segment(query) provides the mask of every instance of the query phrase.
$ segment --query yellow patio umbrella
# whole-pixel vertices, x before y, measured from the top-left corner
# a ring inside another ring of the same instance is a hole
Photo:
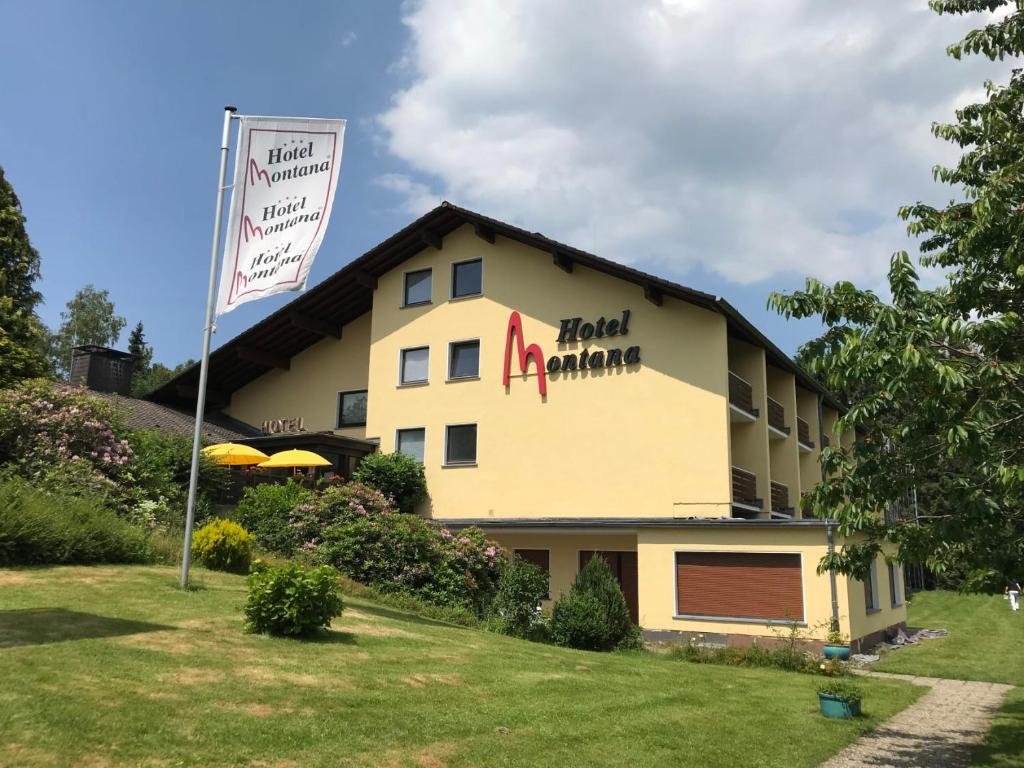
[[[269,468],[323,467],[333,465],[330,461],[311,451],[293,449],[279,452],[274,454],[265,461],[259,464],[260,467]]]
[[[203,455],[219,464],[242,466],[258,464],[265,461],[269,458],[265,453],[247,445],[232,443],[222,443],[209,446],[202,450]]]

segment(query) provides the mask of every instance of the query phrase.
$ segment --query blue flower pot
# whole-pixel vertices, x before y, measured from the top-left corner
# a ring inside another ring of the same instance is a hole
[[[827,645],[824,646],[824,656],[828,659],[833,659],[848,660],[850,656],[850,647],[843,645]]]
[[[858,700],[854,701],[850,701],[822,693],[818,693],[820,709],[822,715],[829,718],[846,719],[861,716],[861,702]]]

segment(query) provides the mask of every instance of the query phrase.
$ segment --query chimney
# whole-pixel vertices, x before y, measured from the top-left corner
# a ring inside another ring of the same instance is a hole
[[[136,356],[127,353],[96,345],[74,347],[70,376],[70,385],[83,386],[91,390],[126,395],[130,394],[132,372]]]

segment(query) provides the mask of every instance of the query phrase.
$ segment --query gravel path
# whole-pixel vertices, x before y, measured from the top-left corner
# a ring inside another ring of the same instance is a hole
[[[905,680],[932,689],[913,704],[820,766],[826,768],[967,768],[972,748],[982,740],[1005,695],[1013,686],[991,683],[951,680],[872,672],[861,672],[865,675]]]

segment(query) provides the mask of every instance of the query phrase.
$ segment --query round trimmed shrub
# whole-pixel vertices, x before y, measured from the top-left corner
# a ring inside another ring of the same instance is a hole
[[[246,573],[249,569],[253,536],[240,525],[230,520],[216,519],[199,528],[194,534],[192,542],[192,553],[196,560],[209,569],[237,573]]]
[[[329,566],[309,568],[293,563],[274,568],[261,561],[255,561],[248,579],[248,597],[244,608],[247,630],[251,632],[292,637],[308,636],[329,627],[332,620],[341,615],[344,608],[337,572]]]
[[[369,454],[363,458],[352,476],[354,480],[379,490],[387,497],[391,497],[396,508],[402,513],[413,513],[416,504],[426,496],[426,484],[423,466],[416,459],[397,452],[388,454],[380,453]]]
[[[636,647],[639,643],[639,632],[631,620],[626,602],[619,585],[604,559],[595,555],[577,575],[568,595],[557,602],[553,609],[551,627],[552,638],[557,644],[582,650],[607,651],[615,649]]]

